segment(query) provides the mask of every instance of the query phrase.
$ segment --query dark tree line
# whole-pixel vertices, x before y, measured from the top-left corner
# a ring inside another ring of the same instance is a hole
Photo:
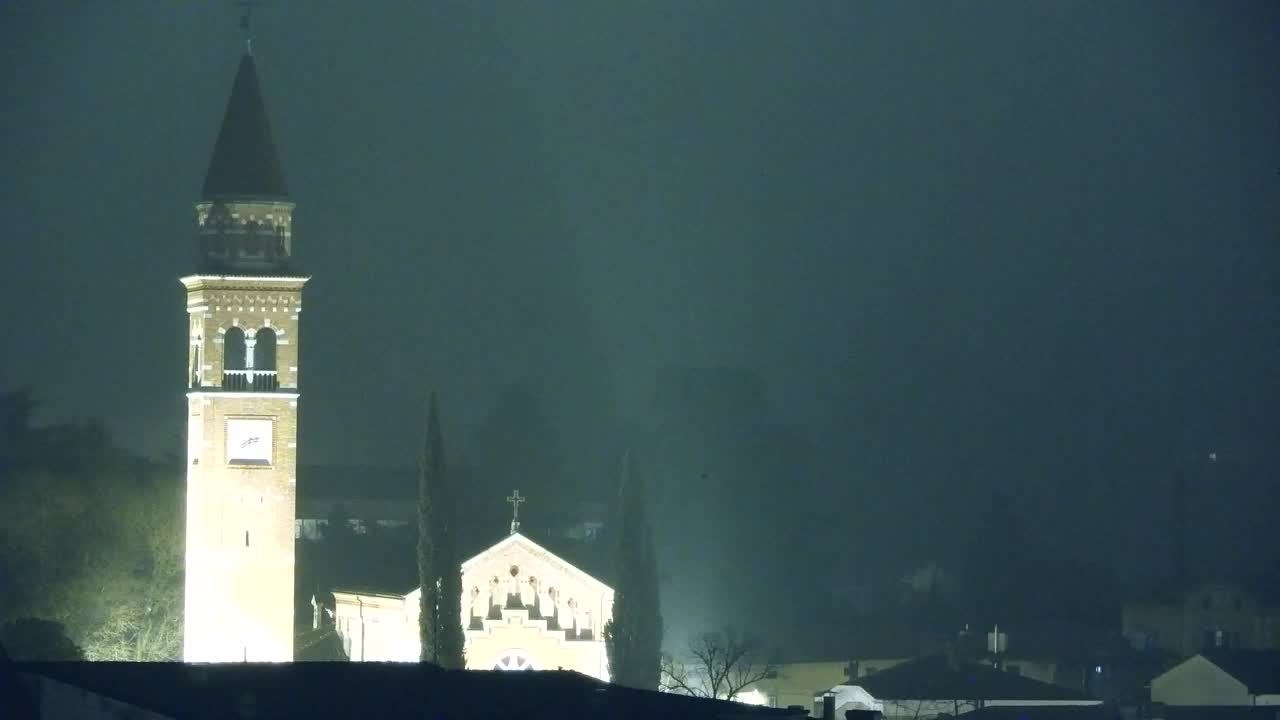
[[[10,641],[54,636],[50,624],[61,625],[68,640],[93,660],[171,660],[180,657],[183,565],[183,479],[181,466],[150,463],[116,446],[100,422],[80,422],[38,426],[33,422],[35,404],[28,392],[0,392],[0,575],[5,585],[0,597],[0,624]],[[51,653],[63,654],[54,643]]]
[[[1029,528],[1007,494],[996,492],[991,495],[986,509],[980,515],[961,565],[963,590],[961,601],[965,621],[981,626],[1067,619],[1109,626],[1120,613],[1119,600],[1124,594],[1120,581],[1107,568],[1082,556],[1071,548],[1054,547]]]
[[[537,396],[522,385],[509,385],[501,390],[493,406],[469,434],[467,444],[468,476],[465,487],[458,487],[458,500],[468,511],[468,526],[460,529],[459,543],[470,552],[484,549],[505,534],[511,510],[502,500],[517,488],[536,501],[521,509],[526,534],[538,537],[564,520],[557,516],[558,505],[551,498],[577,498],[589,492],[579,480],[562,448],[560,438]]]

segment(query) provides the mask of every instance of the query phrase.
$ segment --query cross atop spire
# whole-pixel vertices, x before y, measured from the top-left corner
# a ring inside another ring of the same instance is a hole
[[[505,501],[512,505],[513,509],[513,515],[510,532],[514,534],[518,532],[520,524],[518,516],[518,511],[519,505],[528,499],[521,497],[518,490],[513,490],[513,494],[507,497]]]
[[[239,27],[245,36],[246,48],[246,53],[252,55],[252,36],[251,25],[252,11],[254,7],[258,7],[263,4],[262,0],[237,0],[236,5],[244,9],[239,22]]]

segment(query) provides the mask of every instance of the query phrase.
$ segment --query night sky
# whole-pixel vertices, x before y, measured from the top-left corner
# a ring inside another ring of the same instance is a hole
[[[1273,2],[561,2],[550,3],[272,2],[255,14],[254,53],[296,210],[295,241],[309,275],[302,326],[302,463],[412,465],[421,434],[423,394],[438,389],[448,435],[460,443],[507,383],[524,382],[538,394],[568,448],[593,444],[596,430],[644,420],[660,367],[725,365],[760,372],[777,413],[812,445],[811,479],[827,501],[913,521],[897,501],[979,485],[1025,489],[1028,512],[1062,533],[1099,521],[1120,528],[1163,490],[1171,465],[1215,451],[1232,460],[1229,495],[1253,505],[1277,482],[1280,333],[1276,288],[1280,213],[1280,6]],[[128,445],[154,455],[182,451],[186,319],[179,277],[193,268],[194,210],[243,43],[232,4],[7,2],[0,11],[0,127],[6,171],[0,179],[0,305],[0,384],[34,388],[46,420],[102,416]],[[1111,529],[1105,537],[1139,557],[1154,547]]]

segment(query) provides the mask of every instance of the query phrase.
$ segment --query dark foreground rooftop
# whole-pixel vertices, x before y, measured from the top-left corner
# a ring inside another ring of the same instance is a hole
[[[989,706],[957,715],[955,720],[1115,720],[1120,717],[1114,710],[1100,705],[1088,706],[1074,705],[1063,706]]]
[[[857,684],[879,700],[920,699],[958,699],[980,701],[1025,701],[1096,702],[1093,698],[1071,689],[1037,681],[1033,679],[998,670],[980,663],[953,660],[943,653],[918,658],[861,678]]]
[[[788,716],[788,711],[618,687],[572,672],[445,671],[428,664],[329,663],[187,665],[176,663],[11,663],[7,669],[29,688],[47,678],[171,718],[211,719],[338,718],[428,718],[435,720],[470,718],[779,718]],[[0,698],[1,707],[13,698]]]

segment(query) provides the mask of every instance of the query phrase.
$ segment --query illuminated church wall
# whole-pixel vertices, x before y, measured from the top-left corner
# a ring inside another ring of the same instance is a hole
[[[465,629],[466,666],[470,669],[572,670],[603,679],[608,679],[607,658],[601,630],[612,616],[613,590],[522,535],[514,533],[462,565],[463,589],[460,621]],[[352,661],[417,661],[419,654],[418,628],[419,590],[402,595],[335,591],[335,624]]]

